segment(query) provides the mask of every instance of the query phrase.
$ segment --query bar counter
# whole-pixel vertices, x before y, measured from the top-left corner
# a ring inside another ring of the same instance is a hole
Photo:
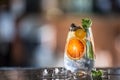
[[[46,68],[20,68],[16,67],[18,68],[0,68],[0,80],[94,80],[91,76],[87,75],[86,75],[79,77],[73,76],[73,74],[71,72],[67,71],[62,67]],[[97,68],[95,69],[103,70],[104,74],[101,78],[102,79],[97,79],[100,80],[120,80],[120,68]],[[96,78],[95,80],[97,80]]]

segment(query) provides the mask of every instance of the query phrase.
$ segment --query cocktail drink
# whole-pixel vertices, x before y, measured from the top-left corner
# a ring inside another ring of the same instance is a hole
[[[64,65],[66,69],[71,71],[72,72],[78,73],[79,72],[85,73],[89,73],[92,69],[94,66],[94,49],[93,38],[91,28],[92,23],[90,19],[85,19],[87,18],[83,19],[82,20],[82,27],[78,26],[74,25],[76,24],[71,24],[68,34],[66,42],[64,57]]]

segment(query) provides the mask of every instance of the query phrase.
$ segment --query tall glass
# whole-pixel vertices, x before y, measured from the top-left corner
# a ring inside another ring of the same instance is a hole
[[[68,34],[66,42],[64,57],[64,65],[67,70],[69,70],[74,73],[89,73],[92,69],[94,66],[94,47],[93,38],[92,31],[90,25],[91,27],[91,21],[88,19],[83,19],[82,22],[82,27],[78,26],[74,25],[76,24],[71,24]]]

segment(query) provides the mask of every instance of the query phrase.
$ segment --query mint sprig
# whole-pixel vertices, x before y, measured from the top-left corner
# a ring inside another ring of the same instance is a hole
[[[91,71],[93,79],[94,80],[102,80],[103,72],[102,70],[93,70]]]
[[[90,40],[88,40],[90,39],[86,40],[86,48],[87,56],[86,54],[87,58],[88,58],[92,60],[94,60],[94,55],[93,46]],[[86,32],[87,33],[86,36],[88,39],[90,36],[90,32],[88,28],[90,28],[92,24],[92,23],[91,19],[87,18],[83,18],[85,19],[82,19],[82,26]]]
[[[94,53],[92,43],[88,40],[86,40],[86,44],[87,50],[86,49],[87,53],[87,58],[92,59],[90,60],[94,60]]]
[[[83,18],[85,19],[82,19],[82,26],[85,30],[89,28],[90,26],[91,28],[92,23],[91,19],[87,18]]]

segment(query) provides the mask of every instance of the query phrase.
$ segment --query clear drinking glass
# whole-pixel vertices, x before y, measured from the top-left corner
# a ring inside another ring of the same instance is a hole
[[[64,65],[67,70],[69,70],[74,73],[86,73],[86,74],[91,72],[91,71],[94,66],[94,48],[93,37],[91,28],[91,24],[92,24],[90,19],[82,19],[82,27],[78,26],[74,25],[76,24],[71,24],[68,34],[66,42],[64,57]]]

